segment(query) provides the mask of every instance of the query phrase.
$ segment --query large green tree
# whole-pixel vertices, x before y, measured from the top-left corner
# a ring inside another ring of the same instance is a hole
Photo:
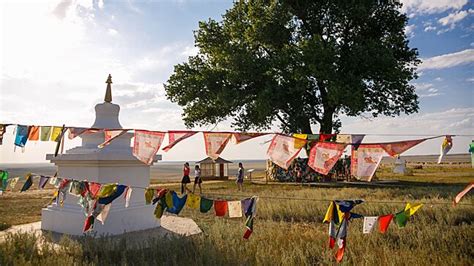
[[[198,55],[190,57],[188,62],[174,66],[174,72],[165,85],[167,97],[184,108],[183,118],[187,127],[217,123],[231,117],[235,128],[242,130],[257,129],[267,129],[278,119],[284,132],[312,133],[311,126],[319,123],[321,132],[330,133],[340,127],[339,115],[357,116],[363,114],[394,116],[403,113],[410,114],[418,111],[418,97],[409,81],[416,78],[416,67],[420,62],[416,49],[410,48],[404,31],[408,18],[400,11],[401,5],[397,1],[297,0],[250,0],[235,2],[232,8],[227,11],[220,22],[211,19],[199,23],[199,28],[195,33],[195,44],[199,49]]]

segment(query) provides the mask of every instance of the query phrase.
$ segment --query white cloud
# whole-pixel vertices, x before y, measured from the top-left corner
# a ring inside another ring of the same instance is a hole
[[[412,85],[414,85],[417,91],[417,95],[422,98],[431,97],[433,97],[443,95],[443,93],[439,92],[440,91],[436,88],[434,86],[432,83],[416,83]]]
[[[435,26],[426,26],[424,29],[425,32],[434,31],[437,29]]]
[[[109,28],[107,31],[108,34],[112,36],[116,36],[118,35],[118,31],[112,28]]]
[[[458,10],[468,3],[468,0],[403,0],[401,1],[403,4],[402,11],[406,12],[409,14],[430,14],[441,13],[448,10]]]
[[[439,34],[452,30],[456,27],[456,24],[474,12],[473,8],[468,10],[464,10],[456,12],[451,13],[446,16],[439,19],[438,22],[441,25],[446,27],[448,27],[444,29],[437,32]]]
[[[419,70],[434,69],[441,69],[453,67],[460,65],[468,64],[474,62],[474,49],[468,49],[454,53],[446,54],[425,59],[424,59],[422,64],[418,68]]]
[[[412,25],[407,25],[405,28],[405,35],[409,38],[413,38],[415,35],[414,31],[416,27],[413,23]]]

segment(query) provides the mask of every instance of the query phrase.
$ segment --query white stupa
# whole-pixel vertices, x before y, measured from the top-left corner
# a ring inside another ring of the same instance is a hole
[[[83,134],[79,136],[82,140],[82,145],[71,149],[55,157],[51,153],[45,157],[56,165],[59,177],[102,183],[116,183],[138,187],[145,187],[149,186],[150,167],[135,158],[132,153],[131,143],[132,133],[126,133],[101,150],[97,146],[104,141],[104,132]],[[115,235],[133,231],[149,229],[160,226],[160,222],[154,216],[154,205],[144,205],[144,189],[133,189],[128,209],[125,206],[125,201],[122,195],[113,202],[107,219],[103,226],[100,221],[95,221],[94,230],[99,235]],[[85,216],[80,205],[77,203],[79,198],[68,193],[63,207],[53,204],[42,210],[41,229],[61,233],[73,235],[82,235]],[[118,119],[120,106],[112,103],[111,85],[112,81],[110,74],[107,80],[107,88],[104,103],[100,103],[95,106],[96,117],[92,128],[98,128],[121,129],[122,127]],[[157,154],[155,162],[162,158]]]

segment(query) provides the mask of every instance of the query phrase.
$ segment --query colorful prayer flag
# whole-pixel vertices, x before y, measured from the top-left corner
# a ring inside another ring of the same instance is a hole
[[[105,197],[99,197],[98,202],[99,204],[103,204],[106,205],[111,203],[117,198],[121,196],[127,187],[128,186],[122,185],[116,185],[116,189],[113,192],[113,193]]]
[[[3,143],[3,137],[6,131],[6,129],[8,125],[6,124],[0,124],[0,145],[4,144]]]
[[[384,151],[379,145],[375,145],[361,144],[356,151],[354,147],[352,148],[351,165],[351,174],[356,177],[362,180],[370,182],[384,155]]]
[[[304,146],[306,144],[307,140],[291,137],[279,134],[276,134],[273,139],[267,151],[267,153],[270,158],[272,162],[285,169],[287,169],[293,160],[299,153]]]
[[[162,149],[163,151],[167,152],[177,144],[183,140],[192,136],[196,134],[198,132],[188,131],[169,131],[168,134],[168,145]]]
[[[51,135],[52,127],[48,126],[41,126],[40,129],[40,140],[43,141],[47,141],[49,140]]]
[[[246,230],[243,237],[244,239],[248,239],[253,232],[254,218],[255,220],[257,207],[258,198],[257,196],[253,196],[250,201],[250,205],[248,209],[246,210],[245,215],[247,217],[246,222]]]
[[[409,219],[417,210],[423,206],[423,204],[412,205],[409,203],[407,203],[405,209],[395,215],[395,220],[398,226],[401,228],[405,227]]]
[[[208,132],[203,132],[204,139],[205,145],[206,153],[211,159],[216,160],[220,155],[229,141],[232,136],[232,133],[228,133]]]
[[[453,201],[453,206],[454,206],[460,202],[460,201],[464,196],[466,194],[473,188],[474,188],[474,182],[471,182],[470,184],[465,187],[462,191],[457,194]]]
[[[187,194],[180,198],[176,192],[172,191],[173,206],[172,207],[167,209],[168,212],[178,215],[184,206],[186,202],[187,198]]]
[[[102,187],[103,186],[99,183],[92,182],[88,182],[87,184],[87,188],[89,192],[92,197],[92,198],[96,198],[98,195]]]
[[[33,182],[31,173],[28,173],[26,177],[26,180],[20,192],[22,192],[26,191],[32,186]]]
[[[207,213],[213,206],[213,200],[202,197],[201,196],[200,207],[200,212],[203,213]]]
[[[112,205],[113,204],[107,204],[102,206],[101,205],[102,209],[98,215],[97,216],[97,220],[98,220],[103,224],[104,224],[107,218]]]
[[[128,132],[128,130],[104,130],[104,142],[98,145],[98,148],[103,148],[111,143],[111,142],[120,137]]]
[[[133,187],[127,187],[125,194],[125,208],[128,208],[129,206],[130,201],[133,189],[131,188]]]
[[[440,155],[437,163],[440,164],[444,156],[449,152],[453,145],[452,138],[450,135],[446,135],[442,143],[440,151]]]
[[[69,139],[73,139],[78,136],[84,133],[89,129],[87,128],[82,128],[70,127],[69,130],[68,137]]]
[[[59,142],[60,140],[60,138],[62,134],[62,129],[64,128],[55,126],[52,129],[52,131],[50,139],[52,141]]]
[[[241,201],[239,200],[237,201],[228,201],[228,206],[229,218],[233,218],[242,217],[242,208]]]
[[[214,207],[216,216],[221,216],[219,217],[225,216],[226,212],[227,214],[228,205],[227,201],[223,200],[215,200],[214,203]]]
[[[91,215],[86,218],[84,223],[83,232],[86,232],[93,229],[94,221],[95,219],[93,215]]]
[[[48,182],[49,178],[50,177],[41,175],[40,177],[39,184],[38,188],[41,189],[43,189]]]
[[[325,142],[319,142],[311,148],[309,156],[308,165],[317,172],[322,174],[326,176],[329,172],[337,162],[340,157],[341,157],[346,145],[344,144]]]
[[[319,141],[322,142],[323,142],[330,139],[335,136],[337,135],[335,134],[319,134]]]
[[[147,188],[146,190],[145,188],[145,204],[147,205],[151,204],[152,201],[155,194],[155,189],[151,188]]]
[[[379,144],[381,148],[383,148],[391,157],[397,156],[409,149],[413,147],[426,140],[427,139],[421,139],[417,140],[414,140],[402,141],[387,143],[381,143]]]
[[[15,190],[14,189],[18,182],[20,178],[19,177],[15,177],[15,178],[10,179],[9,186],[11,190]]]
[[[102,185],[97,195],[97,197],[101,198],[105,198],[110,196],[115,192],[117,188],[117,184],[106,184]]]
[[[379,216],[378,221],[379,227],[379,231],[382,233],[386,233],[390,224],[394,216],[393,214],[389,214],[387,215]]]
[[[190,193],[192,194],[188,194],[186,202],[186,207],[192,209],[198,209],[200,208],[200,204],[201,198],[199,195],[194,194]]]
[[[15,146],[24,147],[25,147],[27,140],[28,140],[29,128],[28,126],[21,125],[17,125],[16,131],[15,142],[14,141]]]
[[[39,132],[40,128],[37,126],[30,126],[28,138],[28,140],[32,141],[36,141],[39,140]]]
[[[133,149],[133,155],[138,159],[144,163],[150,165],[153,163],[155,156],[159,149],[163,140],[165,133],[163,132],[158,132],[139,130],[135,130],[134,144]]]
[[[234,140],[236,144],[239,144],[245,141],[258,137],[268,134],[266,133],[233,133]]]
[[[364,219],[363,228],[363,232],[364,234],[368,234],[371,233],[378,219],[378,216],[365,216]]]

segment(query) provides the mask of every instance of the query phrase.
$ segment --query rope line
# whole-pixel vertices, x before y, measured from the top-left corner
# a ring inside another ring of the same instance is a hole
[[[327,202],[331,202],[339,199],[327,199],[313,198],[291,197],[265,196],[257,196],[262,199],[277,200],[285,200],[306,201]],[[203,195],[207,195],[225,197],[235,197],[246,198],[254,196],[255,194],[250,195],[248,194],[236,194],[228,195],[230,194],[215,193],[211,192],[209,193],[203,193]],[[364,200],[364,202],[375,204],[406,204],[408,201],[376,201],[370,200],[368,201]],[[415,202],[420,203],[427,205],[452,205],[452,202],[439,202],[419,201]],[[157,184],[150,184],[150,187],[128,186],[133,189],[140,189],[145,190],[149,188],[161,187]],[[31,173],[32,178],[37,177],[43,176],[51,178],[53,176],[44,175],[40,175],[35,173]],[[455,205],[474,206],[474,204],[468,203],[459,203]],[[102,183],[91,181],[87,181],[96,183],[103,185],[106,184],[115,184],[113,183]],[[85,181],[87,180],[78,180],[69,178],[68,180],[79,181]],[[56,178],[62,178],[61,176]]]
[[[96,130],[100,131],[105,130],[115,131],[122,130],[131,131],[136,130],[153,131],[166,133],[172,131],[181,131],[200,132],[204,132],[227,133],[254,133],[252,132],[225,131],[213,131],[215,127],[210,130],[156,130],[133,128],[101,128],[85,127],[69,126],[65,126],[65,128],[82,128],[88,130]],[[474,134],[438,134],[440,133],[432,134],[421,134],[399,133],[350,133],[352,134],[346,133],[338,133],[338,135],[348,135],[359,134],[367,136],[441,136],[445,136],[447,135],[455,137],[474,137]],[[1,125],[7,126],[26,125],[30,125],[30,124],[8,123],[4,123]],[[272,134],[283,134],[280,132],[259,132],[257,133]],[[43,125],[37,125],[31,124],[31,125],[37,126],[41,127]]]

